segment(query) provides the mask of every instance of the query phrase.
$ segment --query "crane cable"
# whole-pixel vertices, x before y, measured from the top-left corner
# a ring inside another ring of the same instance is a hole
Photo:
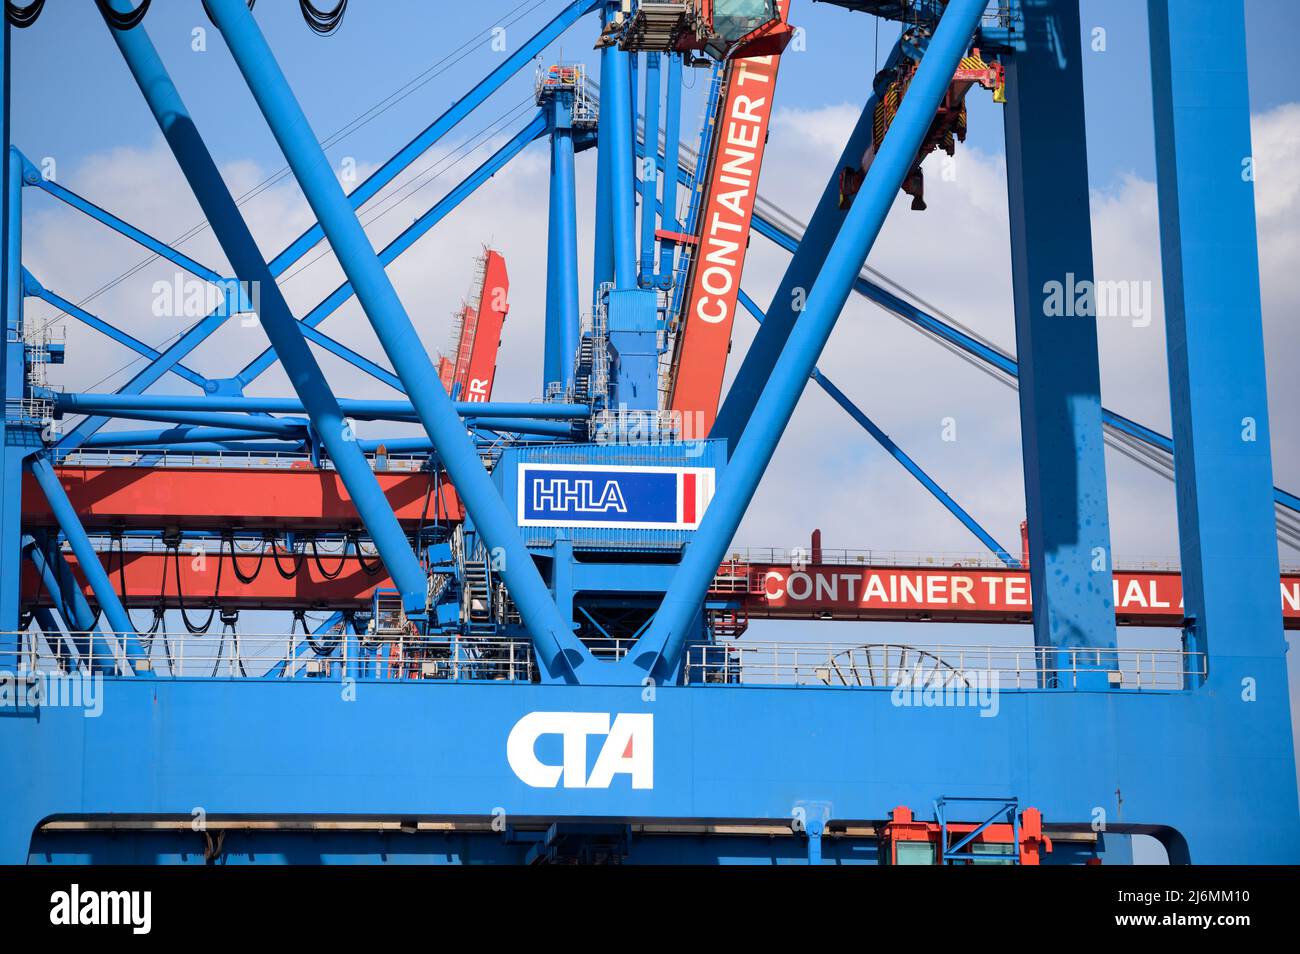
[[[22,29],[32,26],[39,17],[45,4],[45,0],[34,0],[25,7],[19,5],[11,0],[5,0],[5,12],[6,18],[10,24],[17,28]]]
[[[192,623],[188,615],[184,602],[181,578],[179,546],[179,541],[168,545],[174,556],[174,571],[177,594],[177,600],[183,623],[189,634],[202,635],[208,632],[216,616],[217,608],[216,602],[220,594],[220,589],[223,563],[218,552],[216,580],[208,617],[202,625],[196,625]]]

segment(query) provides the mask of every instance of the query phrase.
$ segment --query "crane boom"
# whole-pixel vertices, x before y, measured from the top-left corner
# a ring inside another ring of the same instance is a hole
[[[779,52],[769,55],[733,59],[728,63],[713,125],[712,148],[704,183],[693,253],[686,278],[687,293],[677,322],[669,405],[683,420],[698,424],[691,429],[695,434],[706,434],[716,416],[720,397],[770,119],[780,59]],[[778,9],[783,26],[788,16],[789,1],[782,0]]]

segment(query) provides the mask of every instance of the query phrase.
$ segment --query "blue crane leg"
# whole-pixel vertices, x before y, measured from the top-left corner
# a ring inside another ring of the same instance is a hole
[[[569,103],[563,103],[558,96],[552,101],[551,166],[549,205],[549,231],[546,339],[544,377],[546,384],[558,383],[566,393],[574,381],[574,356],[578,348],[579,322],[575,170],[574,145]]]
[[[1254,206],[1243,3],[1150,0],[1149,7],[1158,194],[1181,557],[1189,649],[1211,653],[1210,682],[1231,693],[1241,693],[1244,678],[1257,685],[1258,698],[1287,698],[1285,652],[1277,599],[1278,561]],[[1278,723],[1273,729],[1289,736],[1289,725]]]
[[[426,586],[423,570],[363,454],[356,446],[337,403],[236,204],[142,24],[128,31],[109,28],[238,278],[261,290],[263,327],[331,457],[387,567],[411,609],[423,609]],[[125,8],[124,0],[113,0],[116,7]]]
[[[1078,5],[1070,0],[1047,0],[1025,8],[1027,36],[1057,36],[1056,44],[1034,43],[1014,54],[1007,67],[1008,101],[1005,124],[1013,290],[1020,386],[1019,390],[1035,642],[1039,647],[1114,648],[1116,644],[1098,354],[1096,314],[1075,314],[1073,289],[1091,287],[1093,270]]]
[[[742,434],[711,503],[649,630],[627,660],[640,670],[662,674],[673,670],[710,584],[850,292],[893,203],[985,6],[985,0],[953,0],[945,11],[893,123],[808,296],[807,303],[761,393],[750,422]]]
[[[504,577],[544,663],[553,678],[561,678],[571,665],[562,650],[584,660],[590,655],[566,628],[539,572],[456,413],[380,261],[333,174],[290,87],[243,0],[218,0],[210,4],[214,19],[335,252],[359,300],[478,529],[490,548],[499,548],[504,557]]]
[[[846,213],[839,206],[839,173],[846,166],[857,167],[871,142],[876,99],[873,94],[868,100],[829,178],[803,236],[795,248],[784,276],[729,388],[713,425],[711,437],[726,439],[732,451],[753,412],[754,406],[788,338],[821,264],[844,224]]]
[[[657,221],[656,213],[658,176],[658,147],[661,82],[660,53],[655,52],[647,53],[647,64],[645,74],[645,140],[653,147],[645,149],[645,157],[640,174],[641,182],[640,285],[647,287],[653,286],[655,271],[655,236]]]

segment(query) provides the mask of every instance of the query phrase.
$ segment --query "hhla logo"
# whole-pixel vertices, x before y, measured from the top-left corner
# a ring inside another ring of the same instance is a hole
[[[608,788],[616,774],[630,775],[632,789],[651,789],[653,785],[653,715],[648,713],[619,713],[611,719],[611,713],[573,712],[532,712],[521,718],[513,727],[507,740],[507,758],[513,772],[526,784],[535,788],[555,788],[562,778],[564,788]],[[536,746],[539,739],[547,735],[562,737],[562,765],[545,764],[537,757]],[[586,774],[589,736],[605,736],[590,776]]]

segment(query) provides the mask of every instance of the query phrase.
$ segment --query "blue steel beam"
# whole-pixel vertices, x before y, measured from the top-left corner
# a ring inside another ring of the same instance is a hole
[[[418,218],[378,254],[384,266],[390,264],[519,153],[524,147],[546,132],[546,120],[540,111],[526,126],[430,209]],[[301,322],[306,335],[354,295],[351,281],[345,281],[308,313]],[[268,348],[241,370],[235,380],[245,387],[276,362],[275,351]],[[396,375],[390,375],[391,379],[385,381],[400,390],[405,390]]]
[[[57,523],[68,541],[110,627],[125,644],[128,667],[133,670],[137,664],[147,656],[135,635],[133,626],[99,559],[71,502],[68,498],[56,473],[45,455],[38,455],[26,460],[26,466],[38,483],[50,506]],[[138,675],[153,675],[148,669],[136,671]]]
[[[82,450],[117,448],[132,448],[159,444],[178,445],[183,444],[265,439],[266,432],[255,432],[245,428],[220,428],[203,426],[183,425],[161,429],[141,429],[125,431],[101,431],[89,437],[81,446]]]
[[[247,397],[235,395],[192,396],[182,395],[126,395],[77,392],[49,392],[56,409],[68,412],[91,412],[117,415],[145,411],[211,413],[218,412],[246,412],[252,414],[287,413],[303,413],[309,405],[300,398],[276,397]],[[478,417],[504,417],[579,420],[590,415],[590,405],[566,403],[495,402],[451,402],[451,407],[458,415]],[[349,416],[370,419],[415,419],[419,406],[409,401],[357,399],[339,399],[336,404]],[[257,426],[259,421],[252,421],[249,426]]]
[[[21,540],[22,430],[8,412],[25,396],[25,349],[22,333],[21,221],[22,178],[21,157],[10,145],[10,27],[7,18],[0,25],[0,151],[0,244],[3,258],[0,262],[0,306],[3,310],[5,336],[0,345],[0,394],[6,409],[0,415],[0,554],[18,555]],[[0,572],[0,633],[17,633],[19,620],[20,584],[16,572]],[[0,665],[16,672],[18,636],[2,636],[0,640]]]
[[[646,53],[645,90],[644,95],[645,141],[653,144],[653,148],[644,150],[643,168],[639,172],[641,179],[641,204],[640,285],[653,288],[655,279],[655,238],[657,222],[657,197],[660,166],[658,148],[660,120],[661,76],[660,56],[659,52]],[[665,193],[665,200],[672,199]]]
[[[677,174],[680,164],[680,116],[682,89],[681,72],[683,59],[679,53],[669,53],[668,58],[667,83],[667,96],[665,120],[665,153],[660,167],[663,171],[663,192],[662,207],[663,227],[666,232],[673,233],[679,231],[680,227],[677,217]],[[676,242],[670,238],[661,243],[659,265],[655,280],[657,287],[666,290],[671,288],[676,259]]]
[[[56,182],[39,174],[38,169],[23,157],[26,182],[44,191],[139,244],[153,253],[170,261],[185,270],[210,283],[217,284],[225,282],[225,278],[215,271],[86,199]]]
[[[209,4],[214,19],[336,255],[397,374],[401,378],[422,423],[485,542],[504,554],[503,576],[551,679],[567,679],[591,655],[565,624],[509,513],[484,467],[381,263],[333,174],[314,134],[275,58],[243,0],[215,0]]]
[[[27,271],[22,269],[24,292],[28,297],[35,297],[45,301],[86,325],[142,356],[155,360],[161,357],[161,353],[105,320],[101,319],[61,296],[47,289]],[[182,364],[178,363],[169,370],[203,390],[208,389],[208,379]]]
[[[1243,4],[1193,0],[1148,0],[1157,175],[1173,435],[1187,649],[1210,653],[1210,685],[1235,695],[1249,682],[1260,696],[1287,698],[1285,647],[1273,581],[1279,573],[1275,523],[1268,492],[1273,488],[1264,343],[1261,317],[1253,178],[1244,171],[1252,153]],[[1286,751],[1291,752],[1289,718],[1261,725],[1265,710],[1252,718],[1250,732],[1286,736]]]
[[[61,553],[44,532],[37,531],[22,537],[22,552],[32,563],[39,577],[39,583],[48,593],[52,604],[62,618],[71,643],[80,657],[91,671],[116,672],[119,654],[99,630],[95,616]],[[21,580],[21,572],[16,577]]]
[[[1007,62],[1005,129],[1014,312],[1035,644],[1041,647],[1114,649],[1116,642],[1108,507],[1096,316],[1049,308],[1048,287],[1093,281],[1093,270],[1079,10],[1076,0],[1036,0],[1022,9],[1028,43]]]
[[[609,212],[610,242],[613,252],[613,279],[616,290],[637,288],[636,217],[634,196],[635,184],[635,152],[633,93],[631,78],[631,56],[613,44],[601,50],[601,118],[608,117],[608,121],[600,126],[600,152],[608,152],[606,188]],[[609,3],[606,8],[613,12],[619,7],[619,3]]]
[[[666,679],[675,668],[710,585],[849,294],[879,232],[979,20],[987,0],[952,0],[938,25],[891,126],[840,231],[827,254],[803,310],[767,380],[723,476],[649,630],[625,659],[625,664]]]
[[[260,291],[262,324],[310,418],[409,609],[423,611],[426,585],[424,572],[363,454],[357,447],[320,368],[219,171],[157,53],[143,24],[127,31],[108,27],[239,280]],[[125,0],[112,0],[119,11],[131,8]]]
[[[418,135],[348,195],[348,200],[355,210],[376,195],[422,154],[434,145],[467,115],[579,19],[601,5],[602,0],[576,0],[563,9],[539,31],[527,40],[495,70]],[[142,393],[221,326],[229,315],[222,312],[214,312],[195,325],[163,352],[163,358],[138,372],[118,393]],[[302,258],[324,235],[316,223],[268,263],[272,274],[278,276]],[[59,442],[61,449],[72,449],[107,422],[107,418],[98,417],[85,420]],[[479,180],[484,182],[491,173]]]
[[[876,98],[874,94],[868,98],[836,164],[831,171],[802,239],[786,248],[793,254],[764,321],[745,355],[714,421],[712,436],[727,439],[730,450],[734,448],[751,415],[759,394],[786,342],[825,257],[839,233],[848,215],[840,206],[839,175],[844,168],[858,168],[866,151],[872,144]],[[901,50],[896,42],[886,61],[887,67],[897,62]],[[755,213],[752,226],[765,235],[764,221]]]
[[[1014,377],[1018,377],[1019,368],[1015,360],[987,346],[936,317],[925,312],[865,278],[859,277],[854,283],[854,291],[905,319],[937,335],[989,365]],[[1172,454],[1174,447],[1172,439],[1102,406],[1103,422],[1152,446]],[[754,230],[790,253],[800,247],[800,241],[759,213],[755,213],[753,224]],[[1276,502],[1300,513],[1300,497],[1275,486],[1274,497]]]
[[[574,141],[572,122],[573,95],[566,90],[551,94],[547,107],[551,144],[547,278],[547,309],[542,394],[548,394],[551,384],[558,384],[564,394],[574,384],[574,368],[579,336],[579,308]]]
[[[831,381],[815,367],[810,377],[838,404],[947,509],[1008,567],[1019,569],[1022,565],[999,543],[904,451]],[[760,324],[764,319],[764,315],[752,298],[741,289],[739,293],[739,301]]]

